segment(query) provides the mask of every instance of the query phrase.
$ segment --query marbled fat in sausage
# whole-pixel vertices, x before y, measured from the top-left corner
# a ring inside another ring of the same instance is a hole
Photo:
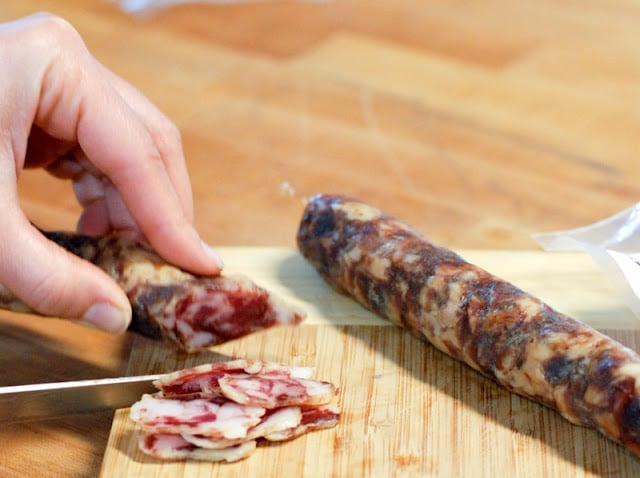
[[[367,308],[428,341],[447,354],[466,363],[511,391],[527,397],[556,410],[572,423],[592,427],[625,446],[636,455],[640,455],[640,357],[633,351],[587,325],[559,312],[515,286],[466,261],[457,254],[430,242],[418,231],[399,220],[355,199],[332,195],[318,195],[308,200],[297,236],[299,250],[336,290],[350,295]]]
[[[153,382],[159,392],[152,395],[145,395],[131,407],[130,418],[136,422],[140,435],[138,444],[141,451],[157,458],[176,460],[187,459],[217,461],[234,461],[247,457],[256,447],[256,441],[286,441],[312,431],[331,428],[337,425],[341,413],[337,407],[329,403],[337,393],[336,387],[328,382],[310,379],[312,368],[280,365],[272,362],[238,359],[230,361],[206,364],[168,374]]]
[[[216,448],[205,448],[194,445],[181,435],[177,434],[161,434],[141,432],[138,438],[138,445],[141,451],[146,454],[162,460],[184,460],[217,462],[221,461],[230,462],[236,462],[249,456],[256,448],[256,440],[245,441],[240,444],[220,449]]]
[[[93,237],[67,232],[44,232],[45,236],[72,253],[98,266],[113,278],[126,293],[132,306],[133,316],[130,329],[149,337],[169,339],[188,352],[196,351],[278,325],[289,325],[301,323],[305,314],[293,308],[246,277],[238,275],[209,277],[195,276],[167,263],[147,247],[134,241],[115,236]],[[27,306],[16,298],[8,289],[0,285],[0,308],[21,312],[31,312]]]

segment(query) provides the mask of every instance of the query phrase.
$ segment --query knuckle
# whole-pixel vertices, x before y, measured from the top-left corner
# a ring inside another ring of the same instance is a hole
[[[176,152],[182,150],[182,138],[181,133],[177,126],[168,119],[164,119],[159,122],[155,136],[159,144],[162,153],[174,154]]]
[[[182,145],[182,138],[181,133],[178,127],[174,123],[167,120],[165,128],[166,128],[166,135],[168,139],[173,143],[171,144]]]
[[[35,25],[39,31],[46,36],[59,42],[64,42],[65,44],[78,42],[83,43],[79,33],[71,23],[65,19],[57,15],[49,13],[43,13],[38,15]]]
[[[34,53],[47,53],[55,55],[65,55],[69,52],[86,52],[86,46],[80,34],[70,22],[62,17],[52,13],[46,12],[40,12],[31,15],[23,19],[16,22],[17,26],[12,31],[12,35],[18,35],[21,44]]]

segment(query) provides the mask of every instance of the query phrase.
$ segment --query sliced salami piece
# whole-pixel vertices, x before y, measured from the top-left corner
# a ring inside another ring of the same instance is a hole
[[[270,362],[254,360],[234,360],[202,365],[167,374],[153,383],[160,391],[153,395],[145,395],[131,407],[130,416],[141,431],[139,447],[143,452],[161,459],[198,459],[231,461],[246,456],[258,440],[282,441],[294,438],[312,430],[334,427],[338,422],[339,412],[336,407],[327,404],[337,393],[336,387],[328,382],[310,379],[312,368],[284,366]],[[248,441],[254,445],[245,446]],[[300,406],[290,406],[291,402]]]
[[[417,230],[375,208],[355,199],[332,195],[318,195],[309,199],[299,229],[297,239],[300,251],[335,290],[348,294],[370,310],[388,319],[491,378],[509,390],[530,398],[557,411],[573,423],[595,428],[608,437],[623,444],[636,455],[640,455],[640,355],[588,326],[558,311],[515,286],[466,261],[454,252],[431,243]]]
[[[298,367],[286,366],[264,361],[239,359],[225,362],[216,362],[178,371],[165,375],[154,382],[154,386],[160,390],[165,397],[190,397],[212,398],[224,396],[219,386],[219,379],[226,375],[248,374],[249,375],[290,377],[303,379],[311,377],[313,369],[309,367]]]
[[[228,401],[221,404],[204,399],[198,399],[184,400],[160,398],[149,395],[144,395],[141,400],[137,402],[131,407],[130,416],[139,426],[142,430],[153,433],[201,435],[229,439],[246,438],[248,430],[259,423],[265,412],[265,408],[243,405]]]
[[[284,407],[273,411],[269,411],[267,415],[262,419],[260,423],[253,428],[248,433],[249,438],[262,438],[272,434],[281,432],[298,426],[302,423],[303,415],[300,407]]]
[[[192,444],[202,448],[221,449],[236,445],[248,439],[253,440],[277,433],[282,433],[289,430],[298,428],[301,424],[303,415],[299,407],[285,407],[280,409],[273,411],[263,416],[259,424],[248,430],[246,438],[233,440],[229,439],[220,439],[199,435],[182,434],[183,438]]]
[[[312,431],[331,428],[337,425],[340,415],[339,409],[334,405],[322,405],[314,407],[305,407],[301,409],[301,419],[299,424],[290,428],[271,432],[263,435],[266,440],[273,441],[283,441],[292,439]]]
[[[223,394],[230,399],[238,403],[262,407],[270,409],[287,406],[325,404],[331,401],[336,392],[335,388],[331,383],[327,382],[283,376],[238,374],[236,375],[226,375],[220,378],[219,386]]]
[[[213,437],[202,435],[195,435],[183,433],[179,435],[185,440],[195,447],[215,450],[219,450],[236,446],[248,440],[248,438],[228,439],[217,437]]]
[[[216,462],[235,462],[247,457],[256,449],[256,441],[252,440],[242,442],[236,445],[221,449],[203,448],[194,445],[180,435],[170,434],[143,433],[138,436],[138,445],[141,451],[146,454],[162,460],[192,460]]]
[[[192,275],[169,264],[148,248],[134,241],[113,236],[94,237],[62,232],[45,232],[46,237],[78,256],[95,264],[106,272],[118,283],[128,296],[133,308],[133,317],[130,329],[149,337],[169,339],[186,351],[193,352],[278,325],[291,325],[301,323],[305,314],[291,307],[246,277],[242,276],[231,276],[201,277]],[[4,287],[0,286],[0,307],[19,312],[31,312],[28,308]]]

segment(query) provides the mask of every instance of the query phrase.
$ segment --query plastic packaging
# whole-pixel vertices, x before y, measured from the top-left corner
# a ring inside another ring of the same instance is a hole
[[[144,15],[152,13],[162,9],[168,8],[176,5],[192,3],[195,4],[217,4],[219,5],[241,3],[268,3],[269,0],[116,0],[122,10],[128,13]],[[313,3],[323,3],[328,0],[301,0]]]
[[[537,234],[532,237],[547,251],[569,251],[582,250],[589,253],[602,270],[627,306],[631,309],[636,318],[640,319],[640,202],[631,207],[598,222],[576,229]]]

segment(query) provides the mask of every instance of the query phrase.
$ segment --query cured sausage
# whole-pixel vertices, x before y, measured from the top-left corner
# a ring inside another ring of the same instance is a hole
[[[555,310],[535,297],[465,260],[457,254],[428,240],[417,230],[378,209],[352,198],[333,195],[317,195],[308,200],[297,236],[299,250],[326,281],[339,291],[349,295],[370,310],[388,319],[494,380],[510,391],[532,399],[557,411],[572,423],[595,428],[608,437],[622,444],[636,455],[640,455],[640,358],[635,352],[589,326]]]
[[[177,434],[163,434],[141,433],[138,438],[138,445],[141,451],[146,454],[162,460],[181,460],[218,461],[234,462],[248,457],[256,448],[256,440],[246,441],[236,445],[223,448],[205,448],[197,446],[190,442],[181,435]]]
[[[234,439],[246,437],[248,430],[259,423],[266,410],[262,407],[241,405],[228,401],[218,404],[216,400],[198,399],[171,399],[149,395],[145,395],[131,407],[130,416],[140,427],[143,431],[155,433],[168,433],[201,435],[221,439]]]
[[[336,387],[332,383],[310,379],[312,369],[307,367],[291,367],[264,361],[239,359],[202,365],[167,374],[154,382],[158,392],[152,395],[145,395],[131,407],[130,417],[139,427],[138,445],[141,451],[157,458],[172,460],[184,459],[232,462],[247,457],[256,447],[258,440],[275,441],[289,440],[311,431],[330,428],[337,425],[340,413],[337,407],[329,403],[337,393]]]
[[[283,377],[303,379],[310,379],[314,370],[309,367],[302,367],[288,366],[266,361],[242,359],[236,359],[228,361],[208,363],[166,374],[154,382],[154,386],[167,398],[185,398],[189,397],[196,398],[216,398],[224,395],[219,386],[220,379],[228,375],[250,375],[262,377]]]
[[[307,367],[291,367],[273,363],[253,360],[238,359],[232,361],[207,364],[171,373],[155,381],[154,386],[160,390],[164,398],[199,398],[214,399],[222,397],[240,404],[248,404],[269,409],[299,405],[318,405],[328,403],[336,393],[336,387],[327,381],[310,380],[312,369]]]
[[[43,232],[45,236],[72,253],[98,266],[113,278],[126,293],[132,306],[133,314],[130,330],[137,332],[149,337],[167,339],[188,352],[193,352],[278,325],[291,325],[300,323],[304,318],[304,313],[291,307],[246,277],[240,275],[208,277],[195,276],[167,263],[154,252],[140,243],[115,236],[94,237],[66,232]],[[0,285],[0,308],[21,312],[32,312],[7,289]]]

